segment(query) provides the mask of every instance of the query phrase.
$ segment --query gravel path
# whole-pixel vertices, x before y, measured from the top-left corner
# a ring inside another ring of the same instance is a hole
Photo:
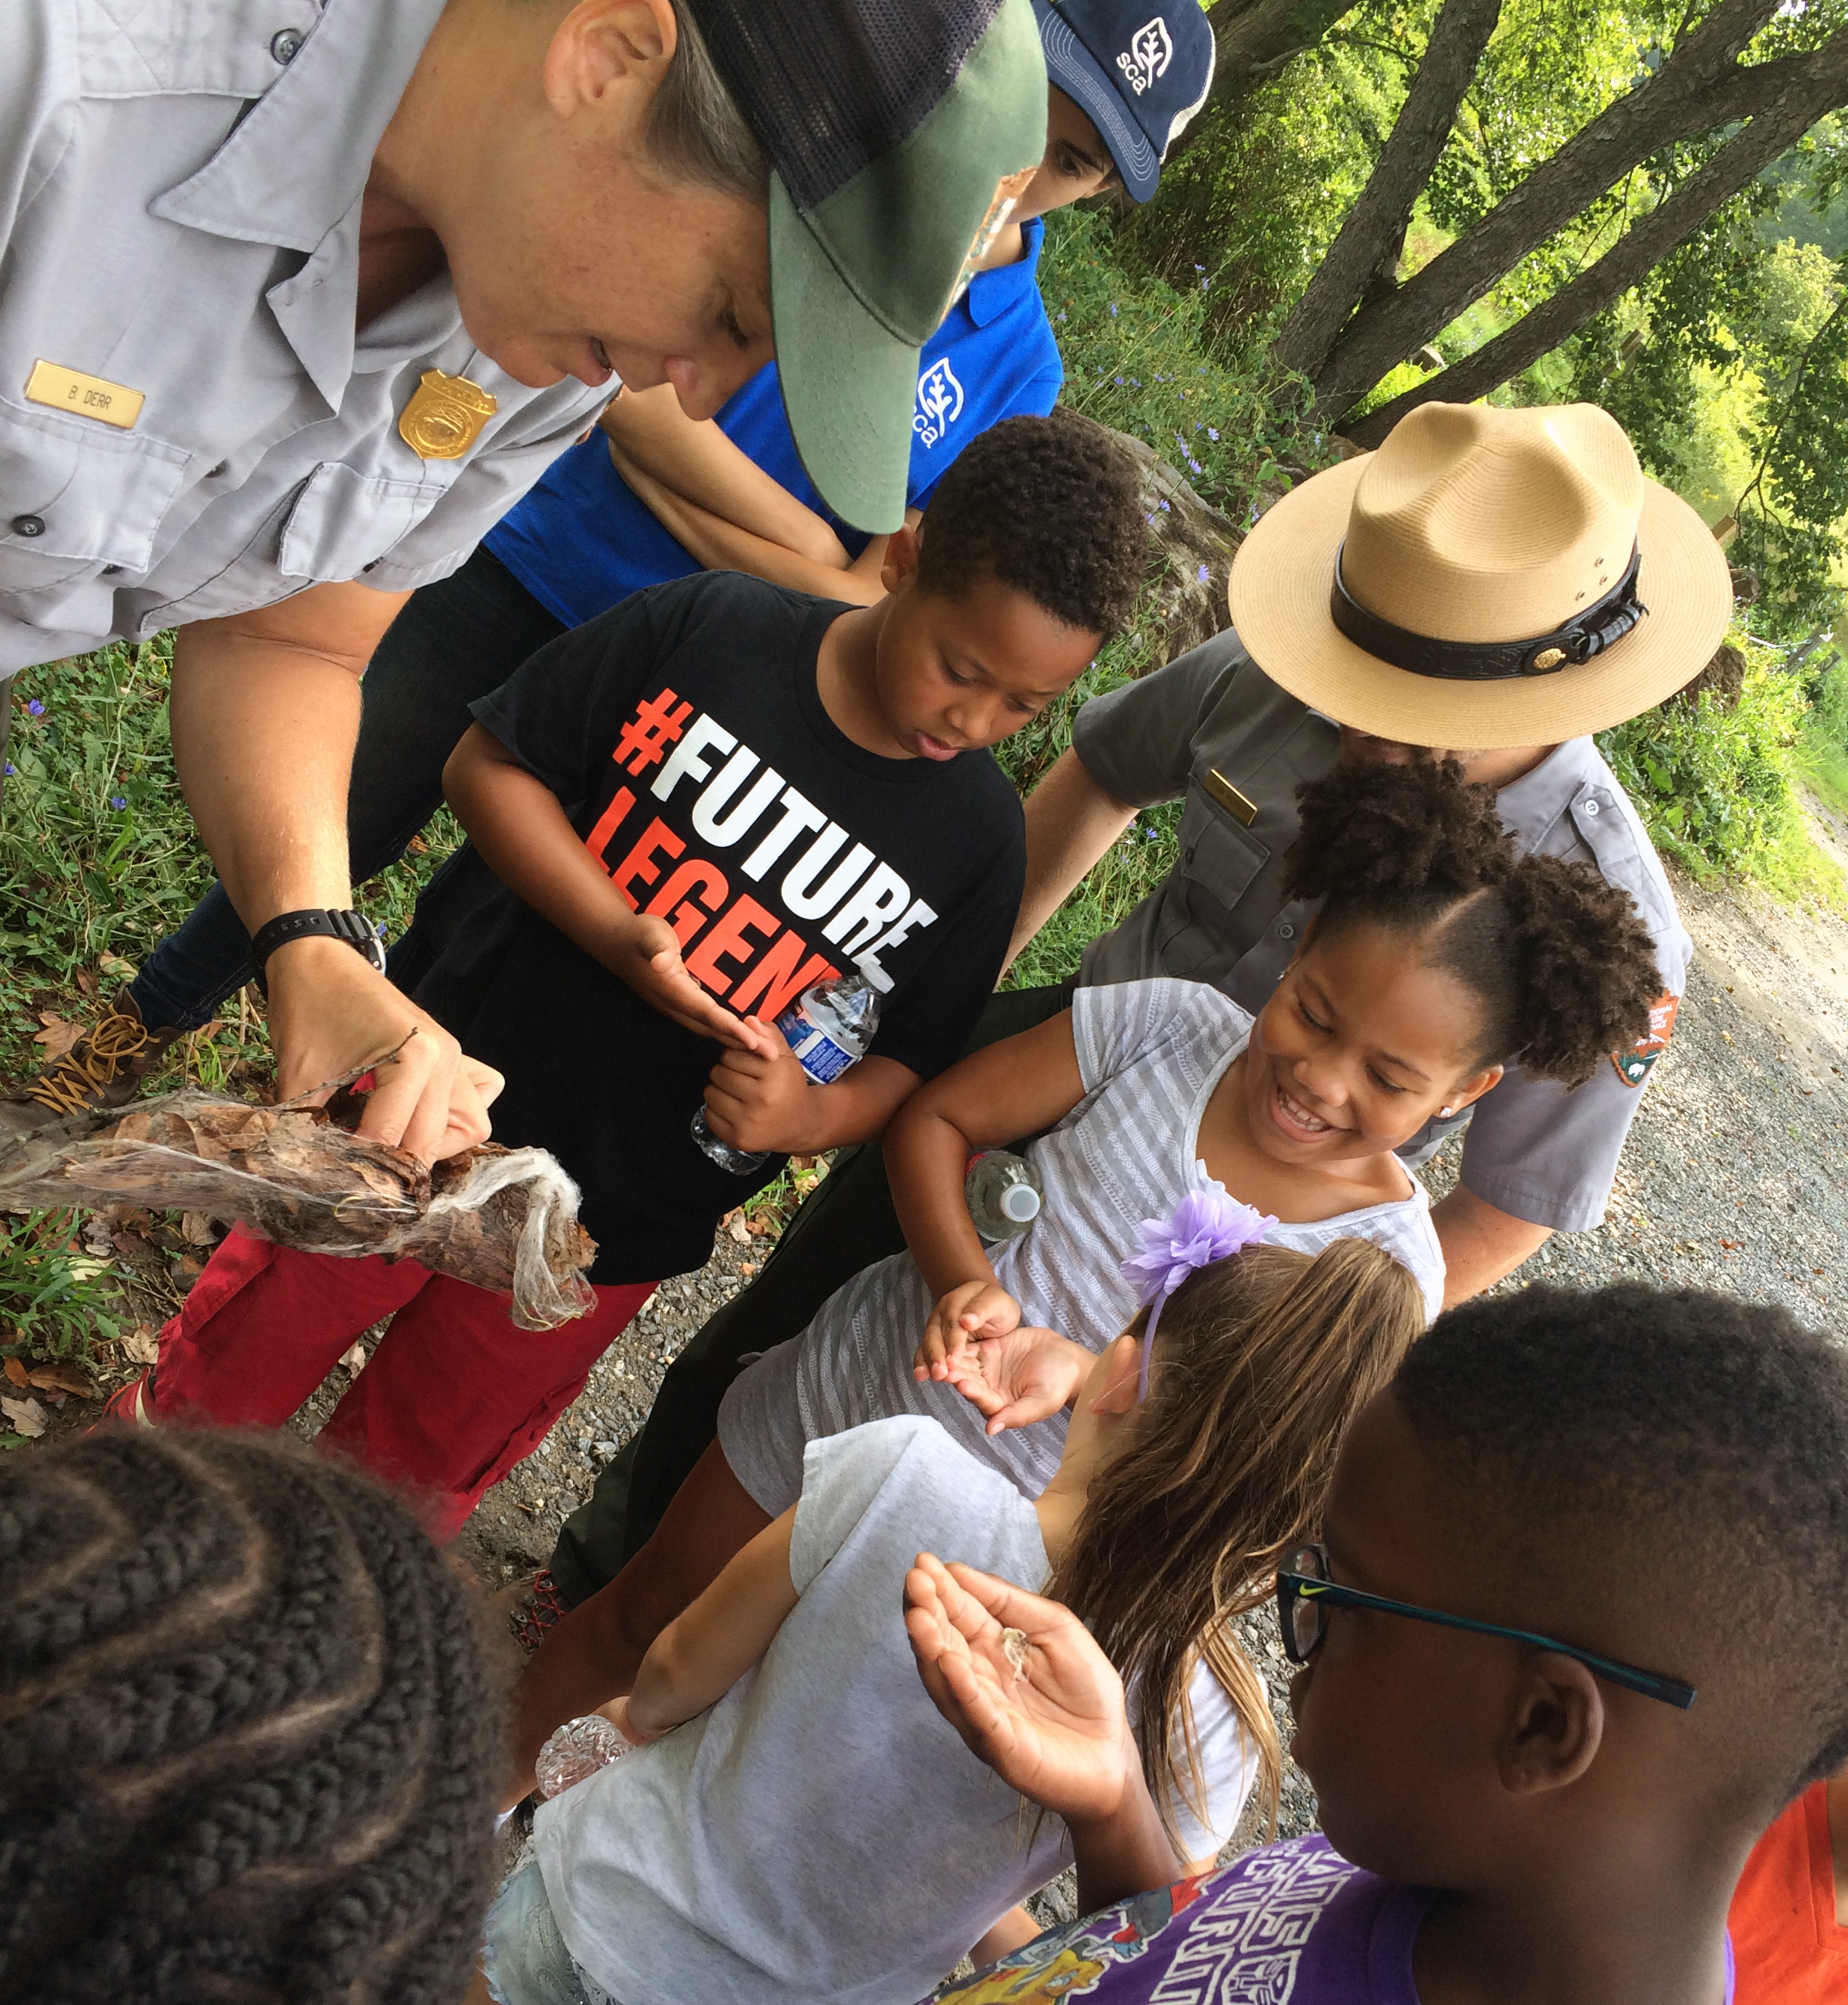
[[[1681,877],[1674,887],[1697,953],[1676,1031],[1646,1090],[1604,1226],[1554,1241],[1507,1289],[1538,1279],[1587,1289],[1625,1279],[1717,1289],[1785,1304],[1811,1323],[1826,1322],[1848,1291],[1848,930],[1840,918],[1787,908],[1750,887],[1705,888]],[[483,1501],[464,1534],[479,1571],[494,1585],[544,1563],[562,1518],[588,1493],[596,1471],[641,1422],[664,1366],[718,1304],[734,1295],[764,1252],[721,1231],[706,1269],[667,1283],[605,1360],[542,1450]],[[1288,1740],[1285,1664],[1269,1610],[1246,1618],[1245,1647],[1266,1675],[1280,1729]],[[1280,1830],[1286,1835],[1313,1827],[1316,1805],[1306,1780],[1292,1768],[1286,1775]],[[1056,1883],[1035,1904],[1049,1923],[1072,1912],[1070,1883]],[[1459,1145],[1452,1145],[1426,1172],[1434,1199],[1452,1188]],[[1263,1841],[1259,1819],[1250,1814],[1228,1852]]]

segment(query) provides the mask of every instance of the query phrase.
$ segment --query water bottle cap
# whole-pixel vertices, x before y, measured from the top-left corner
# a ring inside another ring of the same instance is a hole
[[[1023,1182],[1009,1185],[1000,1195],[1000,1205],[1004,1216],[1017,1223],[1029,1222],[1036,1217],[1042,1206],[1041,1194],[1029,1184]]]

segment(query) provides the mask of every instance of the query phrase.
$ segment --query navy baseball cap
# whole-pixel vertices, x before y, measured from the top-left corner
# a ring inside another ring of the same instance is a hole
[[[1049,80],[1073,100],[1093,122],[1111,155],[1126,191],[1137,203],[1146,202],[1155,191],[1163,160],[1173,142],[1203,106],[1211,85],[1216,51],[1213,31],[1196,0],[1034,0]]]

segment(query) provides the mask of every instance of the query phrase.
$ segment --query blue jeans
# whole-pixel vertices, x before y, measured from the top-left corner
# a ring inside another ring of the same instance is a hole
[[[469,704],[500,686],[529,655],[566,628],[483,548],[450,578],[416,591],[380,641],[362,682],[363,708],[350,787],[347,827],[352,882],[360,885],[395,861],[441,804],[442,766],[470,723]],[[221,883],[214,884],[177,930],[153,950],[127,990],[147,1026],[192,1030],[210,1020],[222,1002],[253,978],[248,957],[248,936]]]
[[[536,1859],[529,1858],[510,1876],[488,1913],[484,1926],[483,1967],[489,1993],[497,2005],[616,2005],[576,1966],[558,1930]]]

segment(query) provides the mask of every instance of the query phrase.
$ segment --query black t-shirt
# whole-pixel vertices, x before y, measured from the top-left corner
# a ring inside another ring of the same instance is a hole
[[[855,745],[829,718],[817,693],[816,661],[822,634],[846,608],[736,574],[708,572],[641,592],[544,647],[473,711],[479,722],[557,795],[590,849],[635,908],[667,918],[694,976],[733,1009],[771,1020],[826,974],[859,967],[884,992],[872,1051],[929,1077],[956,1059],[993,986],[1017,912],[1024,869],[1024,822],[1016,792],[986,751],[944,762],[882,758]],[[655,1280],[703,1265],[717,1218],[781,1171],[781,1156],[749,1178],[728,1174],[700,1152],[688,1132],[719,1046],[663,1017],[540,916],[501,888],[461,925],[416,989],[416,999],[508,1082],[492,1112],[497,1139],[550,1148],[584,1189],[583,1221],[600,1247],[590,1278],[603,1284]]]

